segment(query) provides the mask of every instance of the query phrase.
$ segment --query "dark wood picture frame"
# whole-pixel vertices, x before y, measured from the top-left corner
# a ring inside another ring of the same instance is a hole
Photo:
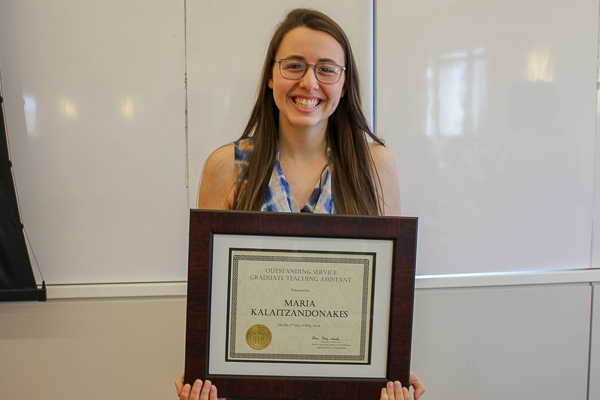
[[[417,219],[402,217],[378,217],[230,211],[190,210],[189,258],[185,366],[185,382],[192,384],[195,379],[210,380],[218,389],[218,397],[266,399],[379,399],[381,389],[389,381],[399,380],[407,387],[409,378],[416,256]],[[360,239],[381,239],[393,241],[393,260],[386,375],[385,379],[371,378],[290,377],[222,375],[208,375],[208,364],[211,282],[212,243],[214,234],[339,238]]]

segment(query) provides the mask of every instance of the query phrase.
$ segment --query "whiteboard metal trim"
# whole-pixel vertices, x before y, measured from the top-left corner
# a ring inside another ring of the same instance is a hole
[[[590,283],[600,284],[600,267],[591,269],[523,273],[485,274],[437,275],[424,275],[416,277],[416,290],[433,289],[479,287],[509,286]],[[187,281],[175,281],[173,282],[132,283],[78,284],[61,285],[57,284],[47,284],[48,300],[75,299],[107,298],[148,297],[185,297],[187,292]]]

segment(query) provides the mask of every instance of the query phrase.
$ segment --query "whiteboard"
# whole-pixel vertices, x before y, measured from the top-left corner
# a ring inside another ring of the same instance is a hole
[[[454,0],[403,1],[383,0],[377,2],[376,100],[377,128],[398,160],[404,214],[419,216],[418,274],[439,274],[473,272],[551,270],[590,267],[596,127],[596,99],[598,36],[598,0],[562,1],[533,0],[529,1],[473,2]]]
[[[148,1],[136,2],[11,0],[0,2],[0,64],[8,134],[23,222],[46,282],[55,284],[186,280],[188,211],[185,164],[184,13],[183,2]]]
[[[358,59],[367,111],[396,158],[401,184],[403,215],[419,217],[418,274],[587,268],[600,265],[600,239],[592,231],[600,231],[600,204],[593,199],[600,181],[595,178],[597,136],[598,0],[545,0],[490,2],[469,2],[456,0],[348,1],[209,0],[124,2],[9,0],[0,2],[0,68],[10,146],[23,220],[47,284],[181,281],[186,280],[189,207],[195,207],[203,163],[214,149],[240,136],[253,103],[266,46],[274,27],[289,9],[302,6],[316,7],[333,17],[347,31]],[[229,70],[240,57],[255,66],[242,73]]]

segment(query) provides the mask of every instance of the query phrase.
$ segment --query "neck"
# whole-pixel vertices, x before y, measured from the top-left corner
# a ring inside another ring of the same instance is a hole
[[[312,137],[292,135],[287,135],[280,132],[278,142],[280,153],[280,157],[295,159],[299,161],[303,159],[305,160],[317,158],[320,158],[327,153],[327,144],[326,135],[321,135],[318,137]]]
[[[285,155],[286,158],[299,159],[306,159],[322,157],[327,151],[326,123],[323,126],[311,128],[284,127],[280,125],[278,143],[280,151],[280,155]]]

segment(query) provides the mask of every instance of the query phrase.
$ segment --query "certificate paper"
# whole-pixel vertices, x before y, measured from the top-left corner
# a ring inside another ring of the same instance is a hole
[[[211,293],[211,320],[208,370],[211,374],[246,375],[250,370],[260,376],[298,376],[365,377],[380,378],[385,376],[386,371],[392,254],[393,241],[378,240],[236,235],[219,234],[213,236],[212,286],[225,289]]]
[[[227,339],[227,360],[247,360],[332,363],[349,363],[366,364],[370,362],[373,278],[375,270],[375,253],[283,250],[260,250],[231,248],[229,258],[230,279],[229,286],[229,309]]]

